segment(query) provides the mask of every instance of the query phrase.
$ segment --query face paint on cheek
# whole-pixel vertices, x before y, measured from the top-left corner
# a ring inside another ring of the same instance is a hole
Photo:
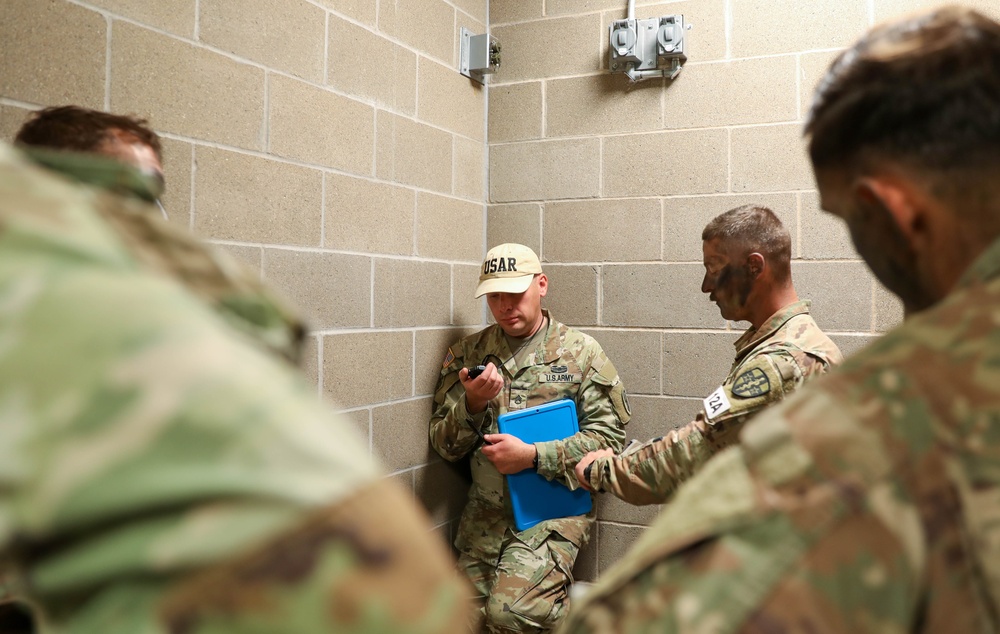
[[[725,319],[737,319],[738,309],[742,309],[747,303],[752,286],[752,282],[747,267],[736,267],[726,264],[717,276],[714,295],[716,300]]]

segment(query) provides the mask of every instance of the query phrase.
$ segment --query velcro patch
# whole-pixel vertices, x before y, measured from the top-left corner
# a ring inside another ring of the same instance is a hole
[[[744,398],[751,398],[761,396],[768,393],[771,388],[768,376],[759,368],[753,368],[740,374],[736,379],[731,388],[733,395]]]
[[[448,366],[454,361],[455,357],[450,347],[449,347],[442,366],[443,368]]]
[[[703,400],[705,411],[709,419],[712,419],[718,415],[730,410],[731,404],[726,395],[724,388],[721,386]]]

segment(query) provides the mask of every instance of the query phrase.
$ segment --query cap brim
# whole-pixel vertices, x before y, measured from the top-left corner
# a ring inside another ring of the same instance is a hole
[[[487,279],[478,284],[474,297],[479,298],[486,294],[499,292],[506,293],[522,293],[528,289],[534,277],[533,273],[525,276]]]

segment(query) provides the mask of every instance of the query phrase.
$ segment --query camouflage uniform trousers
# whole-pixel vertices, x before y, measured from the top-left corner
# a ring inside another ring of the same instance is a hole
[[[520,540],[508,529],[505,534],[499,561],[495,566],[465,554],[460,555],[458,567],[473,584],[475,601],[479,604],[477,624],[471,629],[492,634],[547,632],[558,625],[569,609],[569,588],[573,581],[572,569],[580,548],[554,531],[535,550]]]

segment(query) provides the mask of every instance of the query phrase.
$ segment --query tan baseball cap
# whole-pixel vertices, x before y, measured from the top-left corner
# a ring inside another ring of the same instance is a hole
[[[529,288],[534,275],[542,273],[541,265],[537,256],[529,247],[514,243],[503,243],[489,250],[483,262],[475,297],[478,298],[486,294],[499,292],[504,293],[521,293]]]

